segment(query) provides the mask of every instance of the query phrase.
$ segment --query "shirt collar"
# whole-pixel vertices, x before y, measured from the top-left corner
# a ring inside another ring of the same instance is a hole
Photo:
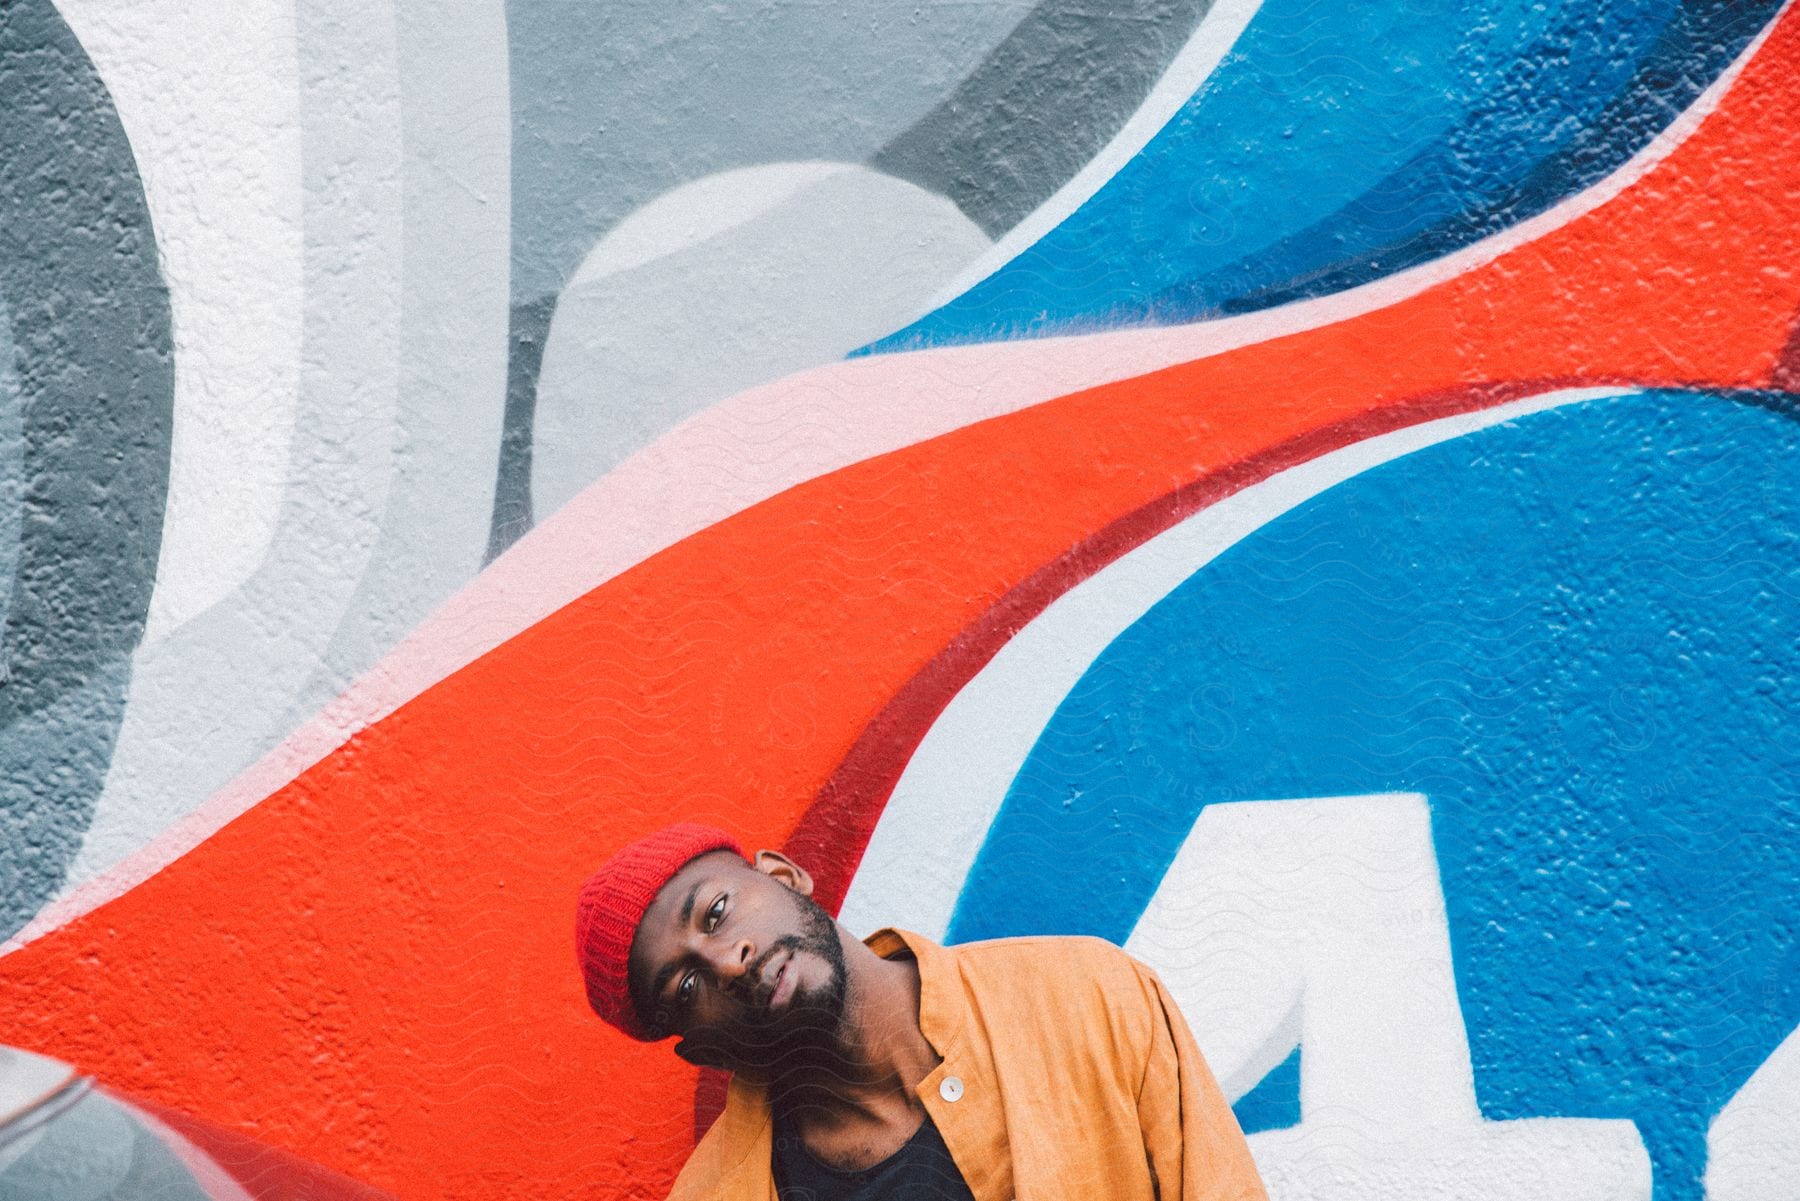
[[[940,945],[921,935],[889,926],[877,931],[864,939],[865,945],[886,960],[909,952],[920,967],[920,1029],[940,1058],[949,1059],[960,1043],[963,1023],[963,1000],[958,969]]]

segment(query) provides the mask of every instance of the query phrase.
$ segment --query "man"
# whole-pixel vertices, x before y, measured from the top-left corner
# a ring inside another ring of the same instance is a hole
[[[682,1170],[671,1197],[758,1201],[1105,1198],[1121,1201],[1267,1201],[1246,1143],[1173,1002],[1151,971],[1100,939],[1042,937],[942,947],[914,934],[884,929],[861,943],[811,900],[812,880],[803,868],[772,850],[748,860],[729,834],[682,823],[625,847],[583,885],[577,912],[578,951],[590,1003],[602,1018],[640,1041],[679,1036],[676,1053],[688,1062],[732,1072],[725,1110]]]

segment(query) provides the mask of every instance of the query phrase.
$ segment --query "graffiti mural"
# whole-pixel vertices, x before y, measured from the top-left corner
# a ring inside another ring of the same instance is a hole
[[[1184,1007],[1280,1201],[1417,1197],[1784,1201],[1800,1171],[1800,792],[1800,272],[1800,17],[1774,2],[1323,6],[1298,0],[953,5],[858,14],[779,0],[704,8],[435,0],[391,3],[28,0],[0,21],[7,218],[0,262],[1,922],[3,1038],[412,1197],[660,1196],[718,1104],[718,1081],[613,1035],[588,1015],[569,949],[573,890],[611,849],[679,815],[794,854],[853,930],[896,923],[950,941],[1042,932],[1099,934],[1154,965]]]

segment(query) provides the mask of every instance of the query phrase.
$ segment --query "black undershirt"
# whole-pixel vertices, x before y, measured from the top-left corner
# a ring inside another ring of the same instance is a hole
[[[807,1151],[792,1124],[776,1119],[772,1163],[779,1201],[975,1201],[933,1122],[926,1115],[918,1131],[894,1155],[861,1171],[840,1171],[823,1164]]]

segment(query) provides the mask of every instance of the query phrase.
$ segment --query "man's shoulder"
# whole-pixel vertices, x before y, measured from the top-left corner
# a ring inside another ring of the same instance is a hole
[[[1142,996],[1153,974],[1151,970],[1117,946],[1099,937],[1076,935],[1034,935],[966,943],[945,949],[973,985],[985,981],[1005,990],[1019,989],[1027,992],[1101,989],[1104,993],[1124,989],[1132,996]]]
[[[1137,961],[1116,945],[1102,938],[1086,935],[1025,935],[962,943],[944,948],[958,958],[1000,961],[1019,959],[1038,961],[1048,957],[1136,966]]]
[[[716,1201],[736,1197],[764,1197],[769,1168],[768,1142],[770,1117],[763,1091],[735,1078],[730,1081],[723,1111],[701,1138],[681,1170],[668,1197],[668,1201]]]
[[[1098,1070],[1108,1063],[1135,1080],[1162,1016],[1153,972],[1117,946],[1098,938],[1079,936],[1029,936],[958,945],[947,950],[955,962],[967,1011],[975,1020],[963,1029],[979,1032],[997,1060],[1006,1060],[1017,1072],[1021,1055],[1028,1064],[1053,1059],[1063,1064],[1061,1071]]]

